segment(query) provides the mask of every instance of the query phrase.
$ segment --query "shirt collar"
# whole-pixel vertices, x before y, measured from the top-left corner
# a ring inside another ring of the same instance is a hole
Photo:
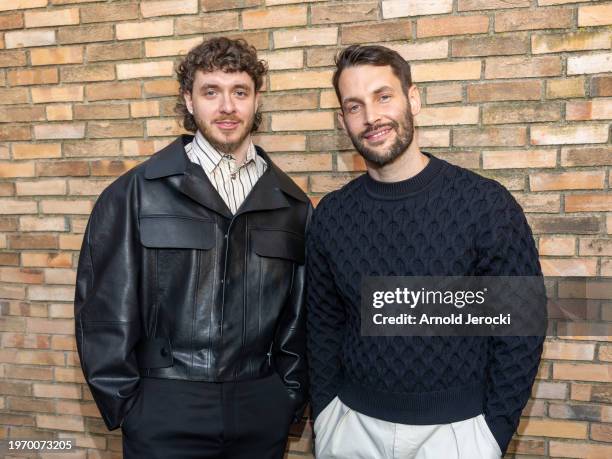
[[[217,168],[222,160],[230,160],[229,156],[222,153],[212,146],[208,140],[203,135],[200,130],[198,130],[192,143],[192,148],[197,155],[202,159],[202,166],[207,173],[210,174]],[[255,162],[257,154],[255,147],[252,141],[250,140],[246,155],[245,165],[252,161]]]

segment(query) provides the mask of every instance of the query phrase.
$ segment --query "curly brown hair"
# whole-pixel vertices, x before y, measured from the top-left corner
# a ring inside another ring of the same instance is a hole
[[[187,131],[194,132],[198,129],[194,117],[188,110],[183,95],[186,92],[192,93],[195,76],[197,71],[211,72],[217,70],[221,70],[225,72],[246,72],[253,80],[256,92],[260,90],[263,84],[263,80],[268,71],[266,62],[257,58],[257,53],[255,48],[242,39],[230,39],[226,37],[217,37],[205,41],[191,49],[178,66],[176,72],[180,87],[179,95],[175,108],[176,113],[183,118],[182,124]],[[252,132],[257,131],[262,119],[261,114],[258,110],[255,116]]]

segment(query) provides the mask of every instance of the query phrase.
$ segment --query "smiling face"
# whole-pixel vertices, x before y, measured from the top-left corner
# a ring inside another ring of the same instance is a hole
[[[412,108],[409,102],[410,97],[418,97],[418,91],[413,85],[408,92],[408,98],[402,89],[401,83],[390,66],[358,65],[343,69],[338,82],[341,101],[340,123],[351,139],[357,151],[368,161],[381,166],[389,164],[407,150],[414,138],[414,129]]]
[[[193,114],[197,127],[214,148],[224,153],[233,154],[240,151],[245,151],[250,139],[249,135],[253,127],[259,101],[259,93],[256,92],[253,80],[246,72],[226,72],[219,70],[208,72],[197,70],[194,80],[192,93],[184,93],[185,102],[188,110]]]

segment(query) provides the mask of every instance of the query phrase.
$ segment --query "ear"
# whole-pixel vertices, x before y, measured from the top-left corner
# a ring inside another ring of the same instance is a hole
[[[335,113],[337,113],[337,119],[339,124],[341,128],[344,132],[347,132],[344,117],[342,110],[339,110]]]
[[[421,100],[420,93],[416,85],[412,84],[408,91],[408,101],[410,105],[411,112],[413,116],[418,114],[421,109]]]
[[[189,113],[193,114],[193,102],[192,97],[190,92],[186,91],[187,92],[183,92],[183,96],[187,109],[189,112]]]

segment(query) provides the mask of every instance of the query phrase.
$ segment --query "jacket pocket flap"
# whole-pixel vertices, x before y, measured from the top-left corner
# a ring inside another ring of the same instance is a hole
[[[140,216],[140,236],[141,242],[144,246],[152,248],[191,248],[208,250],[215,246],[215,226],[213,221],[202,220],[176,216]]]
[[[295,261],[301,264],[304,263],[305,253],[305,242],[303,237],[297,234],[291,232],[280,230],[256,229],[258,230],[251,230],[251,243],[254,250],[258,255],[266,257],[271,257],[287,259]]]

